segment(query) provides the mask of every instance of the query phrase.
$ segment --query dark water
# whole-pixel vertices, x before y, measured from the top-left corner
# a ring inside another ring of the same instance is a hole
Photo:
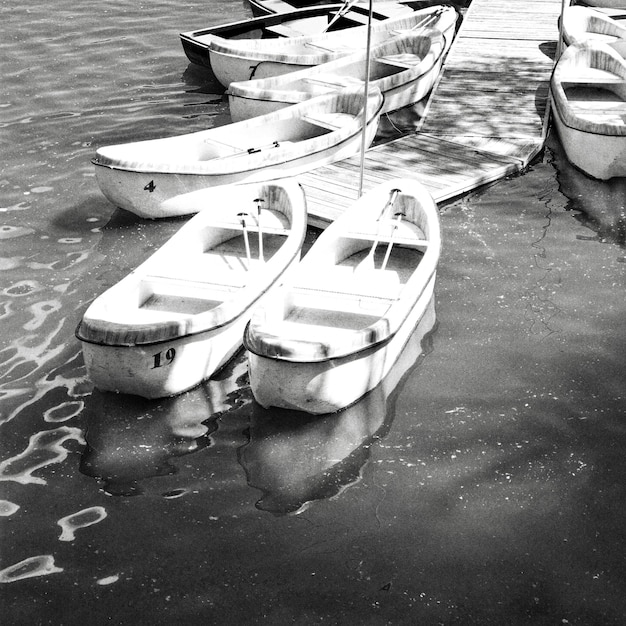
[[[288,624],[623,624],[626,618],[625,448],[626,283],[624,181],[594,183],[569,167],[555,138],[527,174],[501,182],[442,209],[443,248],[434,305],[389,381],[348,411],[321,419],[259,408],[252,402],[242,353],[217,379],[175,399],[151,402],[93,391],[73,330],[90,301],[142,261],[180,226],[183,220],[144,222],[111,206],[97,189],[90,160],[97,145],[188,132],[229,121],[219,86],[185,60],[177,32],[249,16],[242,2],[50,3],[27,0],[18,6],[1,5],[2,37],[0,273],[0,589],[2,621],[8,624]]]

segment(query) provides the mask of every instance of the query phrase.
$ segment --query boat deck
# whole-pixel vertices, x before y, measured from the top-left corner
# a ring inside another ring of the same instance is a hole
[[[368,150],[365,154],[363,192],[386,180],[408,176],[416,178],[426,186],[438,203],[453,199],[468,191],[523,170],[542,149],[546,135],[548,86],[555,56],[561,0],[473,0],[446,59],[443,70],[429,102],[424,120],[417,132]],[[360,178],[360,155],[312,171],[298,177],[306,192],[310,224],[323,227],[335,219],[357,198]]]

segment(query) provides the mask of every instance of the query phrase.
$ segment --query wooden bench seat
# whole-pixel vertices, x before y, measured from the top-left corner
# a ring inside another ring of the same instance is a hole
[[[276,25],[266,26],[264,30],[270,33],[276,34],[281,37],[286,37],[286,38],[302,36],[304,33],[287,25],[281,24],[274,24]]]
[[[348,123],[352,122],[355,118],[351,115],[343,113],[321,113],[317,115],[306,115],[301,118],[303,121],[331,130],[337,130],[343,127]]]
[[[398,55],[391,55],[374,58],[376,61],[381,63],[406,69],[410,69],[421,63],[422,59],[418,55],[408,54],[400,54]]]

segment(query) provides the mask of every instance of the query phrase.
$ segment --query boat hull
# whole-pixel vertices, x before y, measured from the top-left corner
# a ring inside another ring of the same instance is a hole
[[[555,103],[552,98],[552,107],[554,123],[560,140],[567,155],[568,160],[577,168],[595,179],[606,180],[616,177],[626,177],[626,136],[612,136],[592,133],[573,128],[565,124]]]
[[[390,340],[362,351],[342,357],[317,362],[297,362],[275,359],[248,352],[250,384],[255,400],[264,408],[275,407],[302,411],[315,414],[333,413],[353,404],[379,384],[390,371],[424,314],[433,296],[436,274],[434,272],[426,287],[411,310],[405,321]]]
[[[88,376],[99,390],[136,395],[151,399],[177,395],[195,387],[218,371],[241,347],[241,338],[246,322],[244,318],[236,321],[226,327],[198,335],[184,337],[161,343],[142,346],[112,346],[83,342],[83,353]]]

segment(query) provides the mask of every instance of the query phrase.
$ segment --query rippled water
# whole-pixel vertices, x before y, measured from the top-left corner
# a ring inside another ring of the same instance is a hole
[[[201,70],[187,64],[177,33],[250,15],[241,2],[45,3],[27,0],[18,6],[1,5],[2,39],[0,262],[0,580],[3,613],[12,624],[275,623],[623,624],[625,462],[624,392],[626,338],[624,182],[592,182],[568,166],[556,138],[529,172],[473,194],[442,209],[444,249],[439,268],[435,309],[419,330],[394,378],[347,413],[316,419],[260,409],[252,401],[242,354],[216,379],[178,398],[154,402],[93,391],[73,330],[90,301],[142,261],[184,221],[145,222],[110,206],[97,189],[90,160],[99,145],[187,132],[229,122],[221,88]]]

